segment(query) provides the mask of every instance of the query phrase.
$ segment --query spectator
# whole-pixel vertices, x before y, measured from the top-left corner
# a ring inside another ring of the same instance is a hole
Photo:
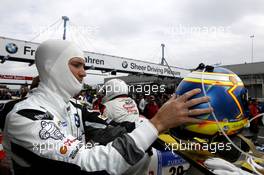
[[[93,101],[93,96],[92,96],[90,91],[89,90],[86,94],[86,98],[87,102],[92,103]]]
[[[155,96],[152,95],[149,97],[149,101],[145,108],[144,113],[146,118],[151,119],[153,118],[158,111],[159,109],[159,107],[155,100]]]
[[[8,89],[2,89],[4,90],[0,90],[0,99],[3,100],[7,100],[12,99],[12,96]]]
[[[20,98],[24,98],[27,94],[29,91],[29,90],[27,86],[28,85],[23,85],[25,86],[21,86],[20,91]]]
[[[251,121],[250,125],[250,129],[254,134],[253,139],[252,137],[253,142],[257,143],[257,136],[259,131],[260,117],[258,117]],[[259,110],[258,108],[257,101],[256,99],[252,99],[249,103],[249,109],[251,118],[253,118],[259,114]]]
[[[103,112],[105,108],[105,107],[102,103],[102,98],[103,98],[101,94],[97,94],[96,97],[95,99],[94,97],[93,104],[93,110],[96,110],[101,112],[102,114]]]

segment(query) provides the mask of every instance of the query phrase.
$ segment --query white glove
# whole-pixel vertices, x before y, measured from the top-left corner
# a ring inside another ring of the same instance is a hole
[[[204,165],[214,173],[214,174],[219,175],[254,175],[241,169],[237,167],[231,163],[220,158],[208,158],[204,163]]]

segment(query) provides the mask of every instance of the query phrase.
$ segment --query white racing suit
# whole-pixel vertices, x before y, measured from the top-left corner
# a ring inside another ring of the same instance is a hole
[[[85,135],[89,135],[89,131],[85,133],[85,126],[91,126],[94,128],[104,128],[104,123],[95,122],[90,119],[86,121],[86,118],[101,118],[100,114],[96,112],[82,111],[71,103],[65,109],[63,117],[56,114],[40,106],[37,106],[31,103],[31,100],[42,100],[33,96],[17,104],[11,113],[8,115],[5,128],[5,140],[4,145],[6,150],[12,161],[14,170],[18,172],[34,172],[38,170],[37,174],[41,174],[38,169],[41,167],[42,173],[51,171],[57,169],[59,173],[64,171],[74,173],[84,171],[92,173],[121,174],[134,165],[144,156],[145,152],[150,145],[157,137],[157,132],[153,125],[146,120],[141,121],[136,129],[130,133],[124,133],[113,141],[105,145],[100,145],[96,142],[85,142]],[[141,133],[148,133],[143,139]],[[44,169],[48,165],[48,169]]]

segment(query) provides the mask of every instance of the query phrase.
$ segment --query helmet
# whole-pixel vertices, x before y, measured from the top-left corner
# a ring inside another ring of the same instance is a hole
[[[108,81],[107,81],[99,91],[99,93],[104,93],[103,102],[104,103],[110,100],[111,100],[116,97],[122,95],[128,95],[128,86],[123,80],[119,79],[112,79]]]
[[[210,97],[210,103],[214,110],[215,115],[220,125],[228,136],[237,133],[241,129],[247,124],[247,119],[244,115],[244,106],[246,105],[247,91],[244,87],[243,83],[239,77],[234,73],[227,69],[219,67],[215,68],[211,66],[203,66],[205,68],[200,69],[199,67],[184,78],[179,85],[176,90],[176,94],[181,95],[195,88],[200,88],[202,91],[202,81],[206,92],[206,95]],[[208,114],[204,115],[200,115],[196,117],[205,121],[200,124],[192,124],[186,126],[183,128],[194,133],[205,135],[210,135],[212,136],[219,133],[219,129],[215,119],[212,114]],[[208,103],[203,103],[193,107],[193,109],[199,109],[208,107]],[[194,96],[193,98],[201,97],[204,96],[204,91],[199,94]],[[203,73],[203,69],[205,70]]]

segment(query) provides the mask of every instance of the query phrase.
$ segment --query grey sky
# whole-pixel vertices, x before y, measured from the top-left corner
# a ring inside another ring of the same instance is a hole
[[[30,40],[40,31],[46,28],[64,15],[66,15],[70,18],[71,26],[75,26],[78,31],[70,32],[68,38],[73,39],[83,45],[85,50],[149,61],[159,63],[161,52],[160,43],[166,44],[166,58],[170,65],[189,68],[195,67],[201,62],[208,64],[222,63],[223,65],[230,64],[242,63],[251,61],[251,39],[249,36],[254,34],[254,61],[264,61],[264,9],[264,1],[260,0],[161,0],[72,0],[65,1],[59,0],[37,0],[39,1],[27,0],[22,1],[14,0],[2,0],[0,8],[0,36],[8,37],[17,39]],[[17,72],[19,74],[28,74],[34,70],[34,67],[29,68],[23,64],[5,63],[4,65],[0,65],[1,73]],[[39,42],[48,39],[53,33],[52,37],[61,37],[62,30],[59,28],[41,35],[33,41]]]

